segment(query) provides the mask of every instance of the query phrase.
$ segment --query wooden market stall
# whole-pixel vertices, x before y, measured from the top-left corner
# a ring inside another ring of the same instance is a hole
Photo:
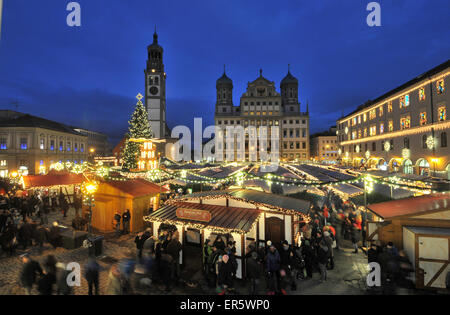
[[[149,213],[149,209],[157,210],[160,202],[160,194],[169,192],[166,188],[162,187],[143,179],[138,178],[129,180],[117,180],[103,181],[99,183],[98,188],[95,194],[95,199],[92,214],[92,227],[96,230],[103,233],[114,232],[114,226],[113,224],[115,212],[119,212],[121,215],[129,208],[131,216],[130,227],[130,232],[136,232],[141,231],[144,227],[143,217]],[[87,211],[88,207],[86,204],[83,211]]]
[[[403,226],[421,227],[450,228],[450,195],[446,194],[433,194],[423,196],[391,201],[369,205],[368,208],[373,214],[374,220],[368,223],[368,240],[379,240],[383,244],[392,241],[397,248],[403,248]]]
[[[421,288],[446,289],[446,276],[450,269],[450,229],[426,227],[409,227],[403,227],[403,245],[408,255],[409,259],[413,262],[415,271],[415,283],[417,288]]]
[[[271,240],[276,246],[286,239],[291,245],[299,228],[297,222],[303,221],[309,222],[310,218],[307,214],[311,204],[306,201],[289,197],[279,196],[258,191],[243,189],[234,189],[222,191],[211,191],[191,194],[167,201],[165,206],[158,211],[145,217],[144,220],[152,224],[153,235],[158,236],[161,225],[171,225],[176,227],[181,237],[180,242],[185,244],[193,240],[198,240],[198,247],[202,248],[204,242],[207,238],[213,242],[218,235],[225,235],[227,239],[231,238],[235,243],[238,266],[236,276],[242,279],[245,275],[245,265],[243,257],[247,246],[253,242],[257,245],[265,245],[267,240]],[[180,257],[180,263],[184,263],[183,252]]]
[[[22,177],[23,183],[23,189],[27,191],[32,191],[38,189],[42,189],[46,190],[47,194],[53,190],[58,193],[62,192],[68,197],[73,196],[76,187],[82,184],[85,178],[82,174],[77,174],[66,172],[51,172],[46,175],[28,175]]]
[[[449,265],[450,261],[450,194],[433,194],[423,196],[369,205],[369,209],[374,215],[374,220],[368,223],[368,241],[378,240],[384,245],[391,241],[399,249],[404,249],[414,267],[416,288],[443,288],[445,276],[450,269]]]

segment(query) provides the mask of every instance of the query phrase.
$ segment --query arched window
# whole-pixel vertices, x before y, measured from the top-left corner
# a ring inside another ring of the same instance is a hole
[[[404,161],[403,170],[404,174],[413,174],[413,166],[412,161],[408,159]]]
[[[427,136],[425,135],[423,135],[422,140],[422,145],[425,150],[427,147]]]
[[[442,132],[441,135],[441,147],[447,147],[447,137],[446,132]]]
[[[157,77],[155,77],[154,82],[155,85],[159,85],[159,78]]]

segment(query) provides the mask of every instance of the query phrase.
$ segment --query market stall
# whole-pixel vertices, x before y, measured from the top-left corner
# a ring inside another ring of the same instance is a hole
[[[192,234],[196,231],[201,247],[206,239],[215,240],[218,235],[224,236],[227,240],[231,239],[235,242],[238,265],[237,277],[242,278],[245,274],[244,256],[246,247],[251,243],[265,245],[266,241],[270,240],[277,245],[286,239],[291,245],[299,228],[297,223],[302,221],[309,222],[308,210],[310,206],[309,202],[298,199],[281,196],[274,197],[270,194],[254,190],[239,189],[220,191],[211,191],[182,196],[178,198],[167,201],[165,206],[158,211],[147,216],[143,219],[153,225],[153,232],[156,237],[159,233],[161,225],[171,225],[176,227],[181,237],[180,242],[185,243],[191,239],[196,239]],[[182,253],[180,263],[184,262]]]
[[[169,192],[166,188],[162,187],[143,179],[134,179],[130,180],[117,180],[101,181],[95,194],[94,204],[92,216],[92,227],[98,231],[103,233],[114,232],[114,226],[113,224],[115,211],[123,214],[128,208],[131,214],[130,231],[135,232],[142,230],[144,226],[143,216],[148,214],[150,209],[157,210],[160,202],[160,194]],[[83,211],[87,211],[89,207],[86,205]]]

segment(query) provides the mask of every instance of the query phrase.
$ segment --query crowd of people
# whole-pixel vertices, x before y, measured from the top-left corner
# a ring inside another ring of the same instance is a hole
[[[46,242],[50,243],[54,248],[61,246],[61,237],[57,222],[49,223],[48,217],[51,212],[60,211],[65,217],[69,208],[69,202],[63,193],[58,194],[44,195],[37,192],[29,196],[24,195],[18,196],[15,194],[0,196],[0,241],[2,252],[9,256],[13,256],[18,248],[24,251],[33,246],[38,247],[40,251]],[[81,208],[81,197],[75,194],[73,205],[76,210],[77,214]]]

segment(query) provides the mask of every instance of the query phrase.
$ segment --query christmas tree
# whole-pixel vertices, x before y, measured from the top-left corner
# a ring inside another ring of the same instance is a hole
[[[142,102],[143,97],[140,93],[137,97],[138,98],[138,102],[129,122],[129,131],[126,136],[126,140],[125,147],[123,154],[123,160],[124,162],[122,166],[123,170],[128,170],[137,169],[137,159],[140,154],[140,144],[136,142],[130,141],[130,139],[150,139],[153,137],[151,129],[149,124],[147,111]]]

